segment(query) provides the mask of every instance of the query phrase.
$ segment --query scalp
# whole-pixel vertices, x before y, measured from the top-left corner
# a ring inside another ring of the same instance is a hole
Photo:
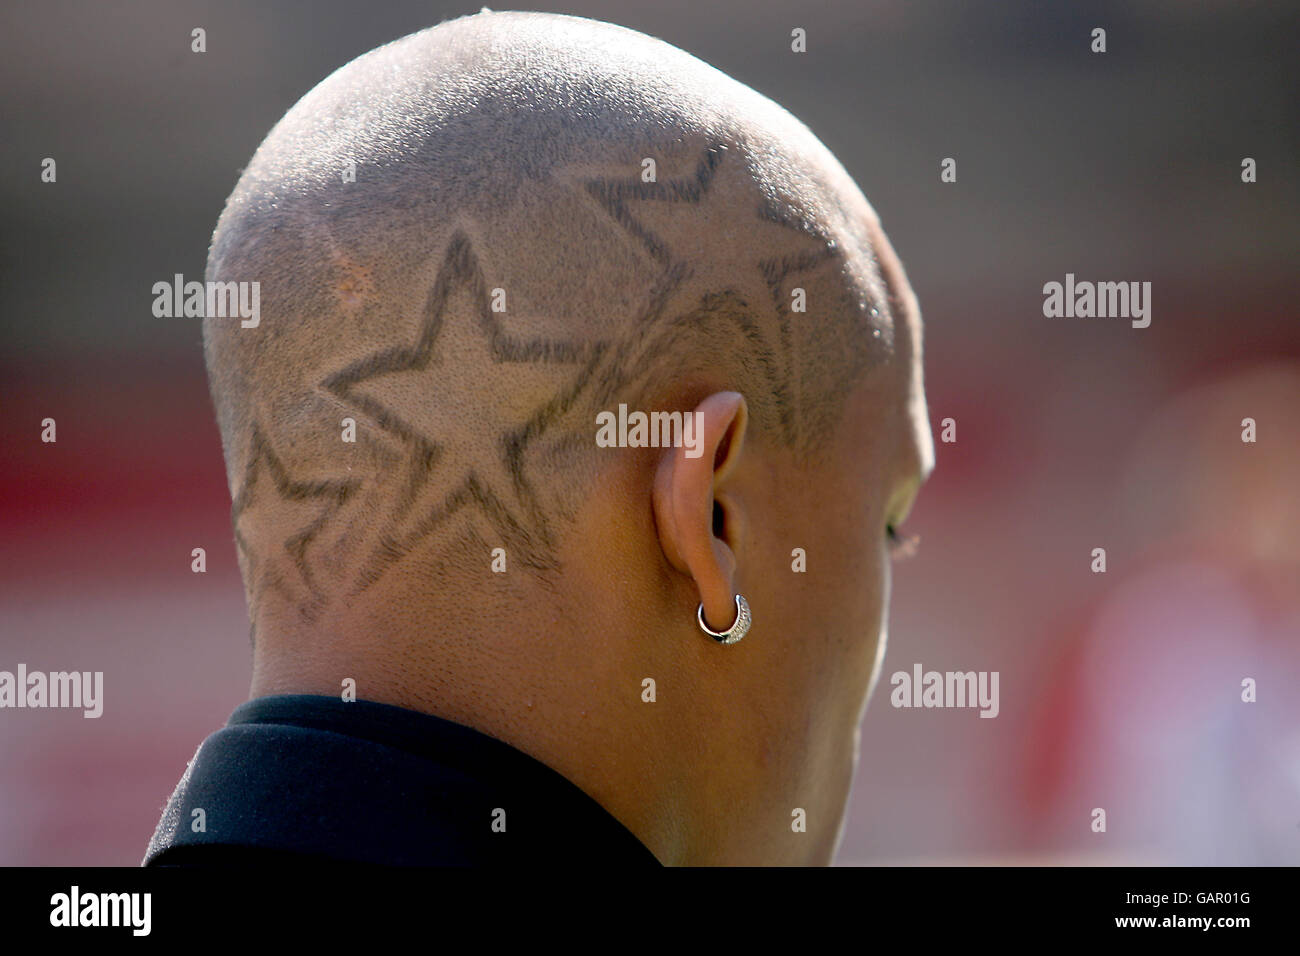
[[[493,13],[459,19],[388,44],[342,67],[305,96],[267,136],[232,193],[212,239],[208,279],[261,282],[262,322],[253,330],[219,319],[205,320],[205,344],[250,596],[268,587],[315,614],[336,590],[362,591],[418,547],[452,548],[505,542],[530,568],[552,570],[557,525],[599,471],[590,426],[594,412],[617,401],[668,402],[685,382],[738,389],[749,399],[756,438],[811,453],[837,418],[839,400],[859,375],[891,354],[893,319],[870,239],[876,216],[842,167],[808,129],[780,107],[685,52],[630,30],[589,20],[541,14]],[[341,443],[338,423],[347,416],[358,422],[357,443]],[[796,285],[809,297],[806,314],[789,307]],[[488,305],[496,289],[505,292],[504,313]],[[647,157],[657,164],[653,183],[642,176]]]

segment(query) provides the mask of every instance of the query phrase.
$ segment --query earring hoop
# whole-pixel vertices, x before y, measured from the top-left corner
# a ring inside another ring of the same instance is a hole
[[[747,634],[752,622],[752,616],[747,602],[743,595],[737,593],[735,598],[736,610],[736,619],[729,629],[721,632],[714,631],[708,627],[703,617],[703,607],[702,601],[697,609],[697,622],[704,633],[720,644],[728,645],[737,643]]]

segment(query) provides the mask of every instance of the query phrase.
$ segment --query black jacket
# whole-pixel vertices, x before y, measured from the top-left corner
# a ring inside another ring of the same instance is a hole
[[[167,805],[145,856],[145,866],[263,865],[267,863],[358,863],[404,865],[551,865],[557,864],[660,865],[647,848],[592,798],[555,771],[501,741],[450,721],[383,704],[306,695],[284,695],[255,699],[237,707],[227,725],[203,741]]]

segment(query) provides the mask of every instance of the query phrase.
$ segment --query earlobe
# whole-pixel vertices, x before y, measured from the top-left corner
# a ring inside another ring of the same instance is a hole
[[[714,502],[742,456],[747,422],[747,408],[743,396],[735,392],[717,392],[702,400],[693,413],[699,429],[696,453],[684,447],[665,449],[655,477],[653,506],[661,548],[671,566],[694,579],[705,621],[717,631],[731,627],[736,616],[734,580],[737,568],[736,556],[725,538],[715,534]],[[727,515],[724,521],[736,522],[739,516]]]

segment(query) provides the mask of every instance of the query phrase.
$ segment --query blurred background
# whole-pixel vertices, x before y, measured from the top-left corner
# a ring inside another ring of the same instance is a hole
[[[629,1],[533,7],[612,21],[677,44],[785,105],[833,150],[877,207],[926,315],[926,375],[934,436],[953,418],[957,442],[937,445],[937,470],[908,522],[920,551],[895,569],[889,650],[868,717],[839,863],[1085,863],[1294,864],[1300,862],[1300,204],[1296,5],[1215,0],[1085,4],[887,0],[842,3]],[[197,746],[247,694],[251,653],[220,449],[203,372],[199,320],[153,317],[153,282],[202,275],[210,231],[243,166],[279,116],[328,73],[375,46],[482,6],[423,2],[46,2],[0,10],[0,448],[0,669],[104,671],[105,716],[88,721],[77,711],[0,710],[0,864],[138,864],[165,800]],[[1044,319],[1042,286],[1070,272],[1082,279],[1152,282],[1152,325],[1139,331],[1121,319]],[[891,708],[889,674],[923,669],[999,671],[1001,713]],[[208,574],[190,572],[190,550],[207,548]],[[792,28],[807,30],[807,54],[790,53]],[[1107,53],[1090,53],[1092,28],[1107,30]],[[57,184],[40,182],[43,158],[57,159]],[[957,183],[940,183],[943,158],[957,159]],[[207,53],[190,52],[192,28],[207,30]],[[45,417],[57,419],[57,444],[39,441]],[[1258,182],[1241,182],[1242,158],[1256,159]],[[1107,833],[1090,830],[1095,807],[1107,809]],[[1107,549],[1107,573],[1090,571],[1096,547]],[[1243,678],[1257,681],[1257,703],[1241,701]],[[1257,442],[1240,440],[1245,417],[1257,421]]]

